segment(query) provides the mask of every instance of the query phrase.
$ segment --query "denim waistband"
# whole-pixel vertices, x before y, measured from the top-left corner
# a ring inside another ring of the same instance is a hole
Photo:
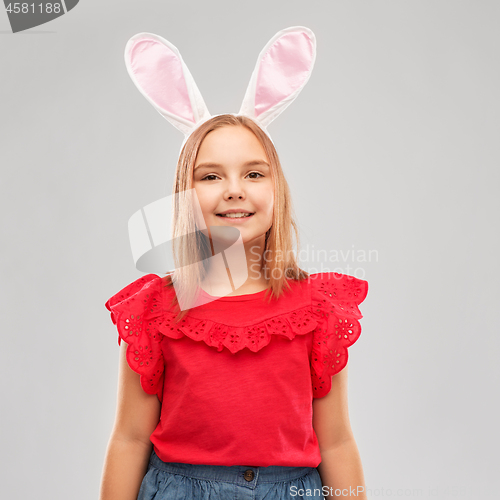
[[[255,487],[257,483],[270,483],[294,480],[307,474],[315,470],[315,468],[309,467],[277,466],[258,467],[250,466],[229,466],[177,463],[173,462],[163,462],[153,450],[149,461],[152,466],[163,471],[199,479],[228,482],[250,487]]]

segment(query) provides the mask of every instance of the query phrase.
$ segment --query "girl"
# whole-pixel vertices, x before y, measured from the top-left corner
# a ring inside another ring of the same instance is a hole
[[[347,348],[359,338],[361,314],[357,306],[367,297],[368,282],[335,272],[309,275],[299,267],[292,251],[292,228],[298,240],[289,191],[273,142],[259,124],[249,117],[226,114],[207,119],[190,134],[182,149],[176,172],[174,192],[180,194],[194,190],[208,231],[198,231],[191,204],[177,203],[174,213],[178,270],[163,277],[151,273],[126,286],[105,303],[117,328],[121,347],[117,415],[105,458],[100,500],[241,499],[270,500],[301,497],[351,496],[366,499],[362,466],[349,421],[347,403]],[[224,243],[215,231],[215,227],[239,229],[246,259],[244,268],[209,257]],[[194,298],[193,308],[181,308],[177,291]],[[237,283],[243,274],[245,282],[228,294],[224,286],[227,277]]]

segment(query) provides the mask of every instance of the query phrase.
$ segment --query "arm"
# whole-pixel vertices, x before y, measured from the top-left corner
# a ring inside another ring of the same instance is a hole
[[[349,420],[348,407],[348,396],[347,367],[332,377],[332,389],[325,397],[313,399],[313,425],[319,444],[322,461],[317,468],[324,486],[328,487],[328,496],[336,497],[333,492],[337,489],[344,490],[339,497],[343,498],[351,496],[359,500],[367,500],[366,491],[361,461]]]
[[[120,360],[118,390],[117,409],[114,427],[108,445],[103,470],[99,500],[136,500],[138,495],[141,483],[147,470],[152,447],[150,436],[159,422],[161,405],[156,395],[150,395],[144,392],[140,384],[140,376],[131,369],[126,360],[126,351],[128,344],[122,340],[120,351]]]

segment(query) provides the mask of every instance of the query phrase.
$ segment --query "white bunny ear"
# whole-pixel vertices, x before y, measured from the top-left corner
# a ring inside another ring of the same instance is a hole
[[[310,29],[300,26],[295,26],[279,31],[267,44],[258,56],[257,63],[251,77],[239,114],[248,116],[258,122],[264,129],[293,102],[309,79],[316,59],[316,39],[314,34]]]
[[[125,62],[129,75],[139,90],[161,115],[187,136],[200,124],[211,117],[199,90],[194,81],[177,48],[172,44],[160,36],[149,33],[138,33],[128,40],[125,50]]]

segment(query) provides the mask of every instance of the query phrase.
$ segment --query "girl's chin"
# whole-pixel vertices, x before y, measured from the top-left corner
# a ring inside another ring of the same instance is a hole
[[[264,241],[266,232],[261,233],[257,231],[257,232],[244,227],[236,227],[239,231],[244,245],[251,243],[260,244],[260,239],[262,239],[262,244]],[[235,233],[230,230],[229,234],[224,231],[216,230],[212,230],[211,233],[213,241],[219,241],[222,243],[231,243],[231,244],[235,242],[234,237]],[[221,226],[215,226],[218,227],[223,227]]]

